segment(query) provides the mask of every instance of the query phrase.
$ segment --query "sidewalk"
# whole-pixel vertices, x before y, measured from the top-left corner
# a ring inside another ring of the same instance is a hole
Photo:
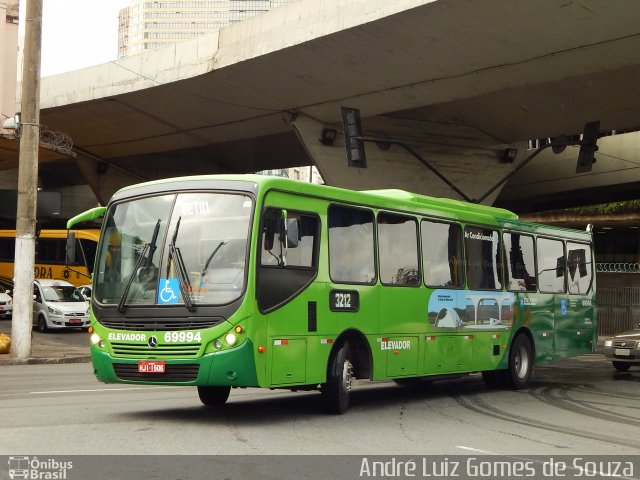
[[[6,354],[0,354],[0,365],[43,364],[74,363],[90,362],[91,359],[89,349],[89,333],[75,329],[63,331],[47,333],[41,333],[36,330],[32,331],[31,353],[29,357],[25,359],[17,359],[13,358],[12,353]],[[11,321],[0,320],[0,333],[4,333],[11,336]]]

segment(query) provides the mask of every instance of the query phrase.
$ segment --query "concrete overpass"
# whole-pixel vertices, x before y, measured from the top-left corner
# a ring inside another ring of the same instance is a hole
[[[241,172],[315,164],[329,184],[360,189],[402,188],[436,196],[459,197],[418,160],[397,146],[384,150],[367,144],[368,169],[347,168],[340,119],[340,106],[360,107],[365,134],[401,138],[472,198],[477,198],[528,155],[523,149],[528,139],[578,134],[586,121],[601,120],[601,130],[636,130],[640,125],[640,11],[636,0],[538,0],[303,0],[208,35],[142,55],[43,79],[41,90],[41,124],[49,130],[66,132],[73,140],[75,159],[49,149],[41,149],[40,177],[43,189],[63,191],[63,217],[107,199],[119,186],[150,179],[187,174]],[[575,176],[576,149],[568,148],[562,156],[536,159],[504,188],[503,198],[523,210],[535,210],[542,198],[556,202],[579,188],[589,201],[634,196],[640,179],[640,161],[635,133],[629,135],[624,159],[616,158],[614,137],[603,139],[593,172]],[[0,147],[1,188],[15,188],[17,176],[17,144],[6,131]],[[318,141],[324,127],[338,130],[338,136],[331,146]],[[520,148],[514,164],[501,161],[506,147]],[[485,201],[495,202],[499,189]]]

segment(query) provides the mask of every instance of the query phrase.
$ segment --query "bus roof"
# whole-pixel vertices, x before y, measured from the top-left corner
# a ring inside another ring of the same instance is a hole
[[[250,182],[256,184],[259,190],[263,191],[274,189],[293,192],[332,200],[364,205],[379,208],[410,211],[416,213],[469,220],[476,216],[475,221],[495,223],[498,219],[509,220],[517,220],[518,216],[510,210],[445,198],[427,196],[396,189],[368,190],[358,191],[322,185],[308,183],[282,177],[249,174],[245,175],[212,175],[181,177],[169,179],[162,179],[125,187],[118,191],[113,197],[121,197],[135,194],[136,190],[157,187],[159,191],[179,183],[183,186],[193,183],[220,181],[229,182]]]
[[[213,175],[193,176],[162,179],[126,187],[118,191],[116,195],[128,196],[145,187],[155,187],[171,190],[171,186],[178,184],[182,187],[189,183],[212,182],[218,181],[229,182],[249,182],[257,185],[258,190],[265,192],[272,189],[293,192],[340,202],[377,208],[403,211],[448,219],[497,225],[507,229],[513,229],[570,238],[579,238],[585,241],[591,240],[591,233],[562,227],[520,221],[515,213],[505,209],[446,198],[418,194],[399,189],[364,190],[359,191],[305,182],[282,177],[251,174],[243,175]]]

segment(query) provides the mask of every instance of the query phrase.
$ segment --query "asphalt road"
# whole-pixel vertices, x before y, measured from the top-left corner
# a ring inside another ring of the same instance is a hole
[[[478,375],[457,380],[437,382],[426,388],[408,388],[389,383],[363,383],[355,386],[352,409],[340,417],[322,413],[319,393],[242,389],[234,390],[227,405],[212,409],[201,406],[194,387],[107,385],[96,382],[89,363],[49,365],[0,365],[0,455],[46,454],[51,455],[89,454],[138,455],[163,454],[200,455],[210,454],[253,455],[275,454],[438,455],[498,454],[503,455],[593,455],[638,454],[640,450],[639,418],[640,368],[619,374],[599,355],[589,355],[553,367],[536,370],[531,388],[523,391],[488,390]]]

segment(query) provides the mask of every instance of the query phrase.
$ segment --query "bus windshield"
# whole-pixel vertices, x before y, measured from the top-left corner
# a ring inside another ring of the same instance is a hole
[[[117,304],[122,312],[129,305],[157,305],[186,304],[191,307],[201,304],[212,305],[223,305],[238,299],[244,290],[248,238],[253,202],[249,196],[235,193],[192,193],[188,192],[140,198],[112,205],[105,218],[105,226],[98,249],[94,291],[95,300],[102,304]]]

